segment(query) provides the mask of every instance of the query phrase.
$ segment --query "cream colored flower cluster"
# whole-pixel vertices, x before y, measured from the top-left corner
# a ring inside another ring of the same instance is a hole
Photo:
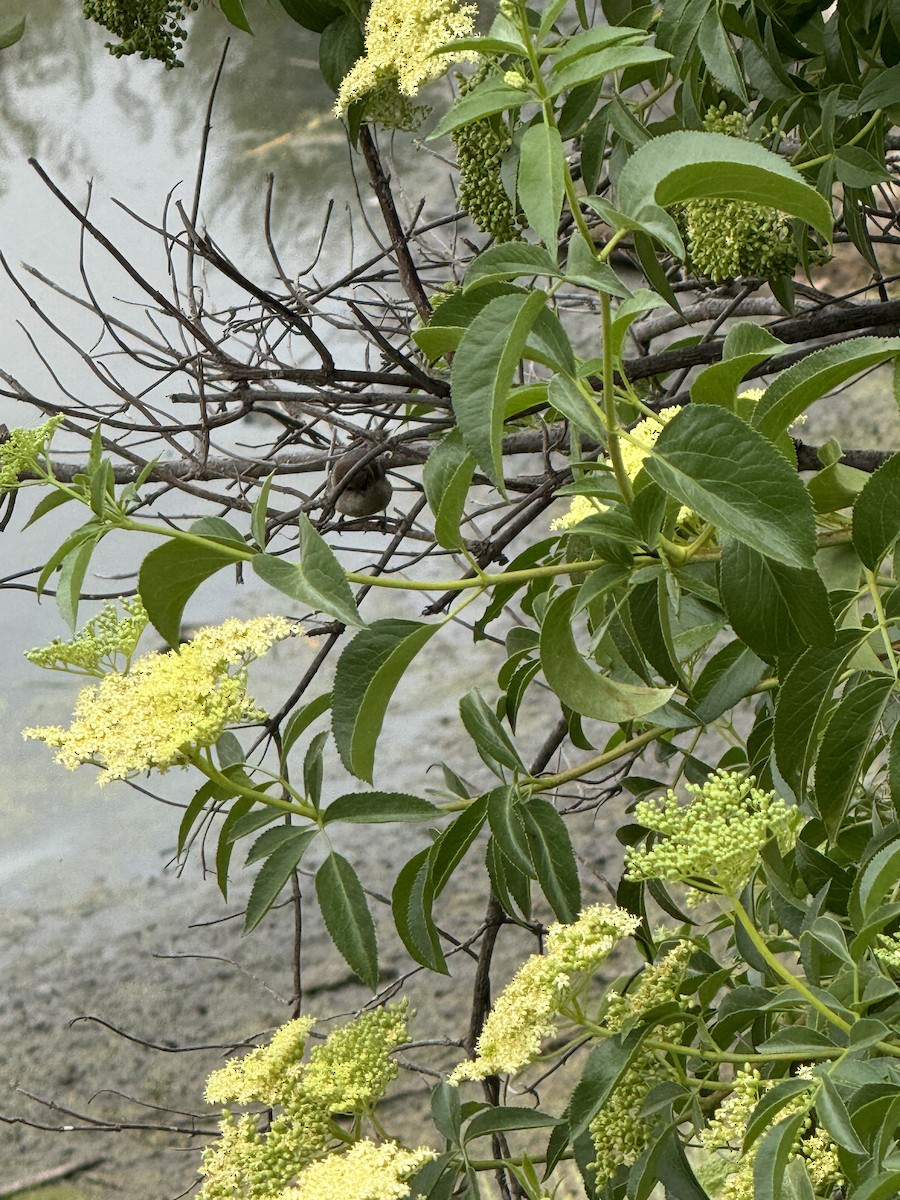
[[[686,785],[693,798],[683,806],[671,788],[664,797],[640,802],[635,808],[635,822],[661,835],[654,844],[630,849],[626,856],[626,877],[633,880],[656,879],[688,883],[695,891],[737,895],[756,869],[763,847],[774,835],[783,854],[794,844],[801,815],[772,792],[764,793],[755,787],[755,778],[720,769],[701,785]]]
[[[623,464],[629,479],[634,480],[642,469],[645,461],[663,429],[681,411],[677,406],[662,410],[655,418],[646,417],[637,422],[629,432],[629,436],[620,440]],[[574,495],[571,501],[569,511],[562,517],[551,522],[551,529],[569,529],[595,513],[606,511],[607,506],[598,500],[586,495]],[[682,515],[688,511],[682,509]]]
[[[576,922],[569,925],[554,924],[548,933],[546,954],[530,956],[497,999],[485,1022],[476,1046],[476,1058],[458,1064],[448,1081],[455,1085],[465,1079],[478,1080],[494,1074],[515,1074],[540,1055],[543,1040],[555,1033],[560,1012],[617,944],[634,932],[640,922],[622,909],[597,904],[583,911]]]
[[[308,1165],[298,1175],[297,1184],[284,1190],[277,1200],[402,1200],[409,1195],[408,1178],[427,1161],[436,1157],[435,1152],[426,1146],[408,1150],[389,1142],[378,1145],[366,1140],[355,1143],[347,1152],[333,1153]]]
[[[900,936],[880,934],[873,948],[874,952],[878,959],[896,971],[900,972]]]
[[[777,1080],[761,1078],[759,1071],[747,1064],[736,1073],[732,1090],[719,1106],[714,1117],[699,1134],[700,1145],[710,1153],[719,1152],[724,1156],[719,1168],[723,1167],[728,1172],[718,1200],[755,1200],[754,1179],[754,1160],[762,1140],[758,1137],[745,1154],[740,1152],[751,1116],[763,1094],[774,1086]],[[843,1182],[836,1145],[823,1127],[814,1128],[811,1117],[807,1117],[792,1149],[792,1156],[801,1156],[805,1161],[810,1180],[818,1194],[829,1195]],[[778,1119],[782,1120],[808,1107],[808,1093],[801,1093],[779,1111]],[[798,1067],[797,1076],[810,1080],[810,1087],[815,1086],[811,1066]]]
[[[472,54],[435,54],[446,41],[465,37],[472,33],[477,7],[471,4],[461,6],[454,0],[372,0],[365,26],[365,55],[356,62],[341,83],[335,108],[339,116],[353,103],[363,101],[394,79],[401,96],[415,96],[424,83],[443,74],[452,62],[472,58]]]
[[[208,1102],[260,1103],[277,1113],[262,1133],[255,1115],[234,1116],[226,1111],[220,1125],[221,1137],[205,1150],[200,1173],[206,1178],[200,1194],[204,1200],[287,1200],[330,1197],[340,1185],[342,1200],[393,1200],[407,1195],[404,1179],[433,1153],[425,1147],[409,1152],[389,1142],[379,1147],[368,1141],[334,1152],[334,1143],[346,1141],[346,1134],[333,1122],[333,1116],[370,1113],[398,1071],[392,1052],[407,1039],[407,1002],[370,1011],[332,1032],[303,1064],[304,1050],[314,1019],[299,1017],[278,1029],[269,1043],[232,1060],[209,1076],[206,1093]]]
[[[16,428],[9,432],[8,437],[0,443],[0,493],[16,489],[19,485],[21,474],[34,470],[45,455],[53,434],[63,420],[62,415],[56,415],[41,425],[30,429]]]
[[[590,1123],[589,1129],[597,1157],[592,1165],[598,1191],[615,1174],[620,1165],[632,1166],[646,1148],[653,1131],[652,1126],[641,1114],[649,1092],[660,1083],[675,1078],[672,1068],[649,1047],[642,1045],[634,1059],[618,1081],[606,1103]],[[623,995],[613,990],[608,993],[604,1024],[611,1033],[620,1032],[629,1021],[638,1020],[645,1014],[677,996],[692,950],[690,942],[680,942],[657,963],[646,966],[635,987]]]
[[[31,663],[44,668],[99,676],[116,667],[116,658],[123,657],[129,663],[149,619],[140,596],[120,598],[121,615],[115,601],[107,601],[99,614],[90,620],[74,638],[65,642],[58,638],[47,646],[28,651],[25,656]]]
[[[231,618],[219,626],[200,629],[192,641],[176,650],[140,656],[126,672],[110,671],[95,685],[82,689],[77,699],[73,721],[69,729],[51,726],[25,729],[24,737],[41,740],[58,749],[56,760],[70,770],[88,761],[104,767],[97,781],[100,785],[141,772],[185,764],[193,751],[214,744],[228,725],[263,719],[264,715],[247,694],[247,664],[267,652],[278,641],[302,631],[282,617],[266,616],[243,621]]]

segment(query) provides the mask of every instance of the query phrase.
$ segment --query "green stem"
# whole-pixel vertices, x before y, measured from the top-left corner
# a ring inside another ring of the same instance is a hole
[[[863,138],[874,126],[882,115],[883,110],[879,108],[875,110],[872,116],[858,132],[843,145],[847,146],[853,146]],[[827,153],[805,162],[791,164],[798,170],[806,170],[821,165],[834,157],[833,153]]]
[[[864,567],[864,573],[868,589],[873,605],[880,632],[886,649],[887,657],[895,679],[898,679],[898,662],[891,639],[883,604],[875,573]]]
[[[531,778],[526,781],[535,793],[550,791],[567,783],[572,782],[623,757],[628,755],[660,737],[670,730],[665,726],[652,726],[643,733],[621,743],[611,750],[605,752],[573,768],[553,775]]]
[[[614,374],[611,333],[611,300],[608,294],[600,293],[603,360],[603,404],[608,440],[607,450],[618,484],[626,503],[630,504],[633,500],[633,489],[622,456],[619,427],[615,411]]]
[[[805,981],[793,974],[771,951],[739,899],[736,895],[726,892],[725,896],[733,906],[735,914],[755,949],[777,975],[791,988],[797,992],[827,1021],[846,1034],[851,1030],[852,1024],[828,1007],[808,986]],[[895,1052],[900,1056],[900,1049]]]
[[[297,799],[295,804],[244,784],[220,771],[214,764],[208,752],[204,755],[198,751],[188,756],[192,764],[207,778],[229,792],[275,808],[281,811],[303,817],[316,822],[319,815],[314,807],[300,797],[285,781],[281,781],[288,792]]]

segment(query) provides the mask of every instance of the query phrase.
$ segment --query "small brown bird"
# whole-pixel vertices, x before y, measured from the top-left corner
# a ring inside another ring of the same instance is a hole
[[[336,510],[349,517],[363,517],[372,516],[385,510],[390,500],[393,489],[386,473],[391,460],[391,454],[388,450],[365,462],[361,461],[371,452],[371,447],[363,446],[348,451],[336,460],[331,470],[329,488]]]

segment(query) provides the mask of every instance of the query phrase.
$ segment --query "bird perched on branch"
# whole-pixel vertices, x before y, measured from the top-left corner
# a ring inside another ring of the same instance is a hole
[[[393,489],[386,473],[392,457],[389,450],[371,458],[371,446],[361,446],[348,451],[336,460],[331,470],[329,485],[329,493],[338,512],[351,517],[363,517],[372,516],[385,510],[390,500]]]

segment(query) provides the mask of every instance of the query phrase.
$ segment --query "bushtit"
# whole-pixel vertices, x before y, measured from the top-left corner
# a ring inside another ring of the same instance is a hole
[[[391,456],[390,451],[382,453],[366,462],[361,462],[371,451],[371,447],[364,446],[345,452],[332,466],[328,490],[334,498],[334,504],[337,511],[351,517],[365,517],[374,515],[386,509],[392,494],[392,486],[386,475]],[[340,486],[346,478],[346,485]]]

